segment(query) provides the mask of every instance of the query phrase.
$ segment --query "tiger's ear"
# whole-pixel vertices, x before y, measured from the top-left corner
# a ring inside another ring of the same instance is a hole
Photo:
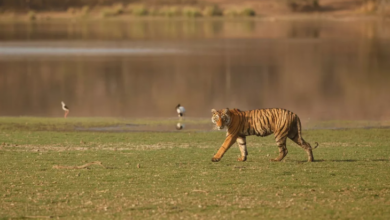
[[[217,111],[215,109],[211,109],[212,114],[213,113],[216,113]]]
[[[225,109],[224,110],[223,108],[222,113],[225,114],[230,110],[227,108]]]

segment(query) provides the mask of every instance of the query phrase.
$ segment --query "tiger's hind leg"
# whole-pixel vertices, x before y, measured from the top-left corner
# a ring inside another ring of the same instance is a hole
[[[238,161],[242,161],[242,162],[246,161],[248,153],[246,147],[246,137],[244,136],[242,137],[238,137],[237,140],[238,145],[241,153],[241,157],[238,158]]]
[[[274,158],[276,159],[271,159],[271,161],[280,161],[287,155],[288,151],[286,145],[286,141],[287,137],[275,137],[276,141],[277,144],[279,149],[279,153],[278,157]]]
[[[305,150],[308,156],[308,162],[313,162],[314,160],[313,154],[312,152],[312,148],[310,144],[306,142],[303,138],[299,138],[299,137],[298,133],[290,133],[288,137],[297,144]]]

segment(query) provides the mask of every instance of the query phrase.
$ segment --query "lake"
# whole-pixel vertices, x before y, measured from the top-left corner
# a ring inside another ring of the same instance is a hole
[[[0,22],[0,116],[27,116],[62,117],[61,100],[70,107],[69,117],[124,117],[128,118],[151,117],[177,117],[175,106],[179,103],[186,108],[188,117],[211,117],[210,109],[237,108],[244,110],[276,107],[289,109],[298,114],[304,122],[310,120],[390,120],[390,22],[383,20],[313,19],[294,19],[290,20],[262,19],[136,19],[129,21],[113,21],[109,20],[91,21]]]

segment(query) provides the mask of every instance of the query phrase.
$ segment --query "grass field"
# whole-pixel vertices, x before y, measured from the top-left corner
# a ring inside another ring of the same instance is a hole
[[[211,158],[223,142],[225,133],[217,131],[206,132],[198,130],[167,131],[161,132],[156,131],[160,125],[176,124],[174,120],[81,119],[21,118],[0,118],[0,219],[19,218],[109,219],[292,219],[390,219],[390,129],[351,129],[331,130],[327,129],[305,130],[303,136],[308,142],[321,144],[313,151],[317,162],[307,163],[306,153],[291,141],[287,141],[289,153],[283,162],[276,163],[268,161],[277,155],[278,150],[272,136],[264,138],[254,137],[247,138],[249,156],[247,162],[237,162],[238,148],[235,144],[219,163],[212,163]],[[109,132],[87,131],[91,127],[124,126],[129,124],[156,127],[147,132]],[[186,121],[190,125],[211,123],[207,120]],[[86,165],[88,169],[77,169],[71,166]],[[102,165],[87,164],[98,160]]]

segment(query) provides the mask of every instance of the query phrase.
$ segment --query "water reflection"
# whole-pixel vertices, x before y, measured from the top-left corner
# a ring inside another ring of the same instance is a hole
[[[157,54],[161,55],[173,53],[179,53],[182,51],[171,49],[167,49],[145,48],[86,48],[80,48],[50,47],[20,47],[8,46],[4,46],[0,48],[0,56],[54,56],[97,56],[120,55],[149,55],[147,54],[157,55]]]
[[[179,130],[181,130],[185,128],[185,124],[184,124],[180,122],[179,121],[176,125],[176,129]]]
[[[62,99],[73,108],[70,117],[85,116],[141,117],[177,117],[171,108],[179,103],[186,106],[188,117],[209,117],[211,108],[237,107],[243,110],[257,108],[282,107],[294,111],[304,119],[390,119],[388,98],[390,77],[390,35],[389,24],[380,22],[290,21],[267,22],[251,20],[243,21],[172,20],[154,21],[141,20],[129,22],[103,23],[65,23],[60,26],[57,22],[0,24],[0,116],[24,115],[61,117],[63,113],[58,104]],[[88,48],[87,53],[79,57],[80,48]],[[185,51],[185,53],[159,53],[158,51]],[[20,54],[29,51],[26,45],[33,48],[31,54]],[[48,48],[62,47],[60,52]],[[148,53],[132,53],[141,50]],[[14,48],[24,48],[22,52]],[[50,51],[41,54],[41,50]]]

